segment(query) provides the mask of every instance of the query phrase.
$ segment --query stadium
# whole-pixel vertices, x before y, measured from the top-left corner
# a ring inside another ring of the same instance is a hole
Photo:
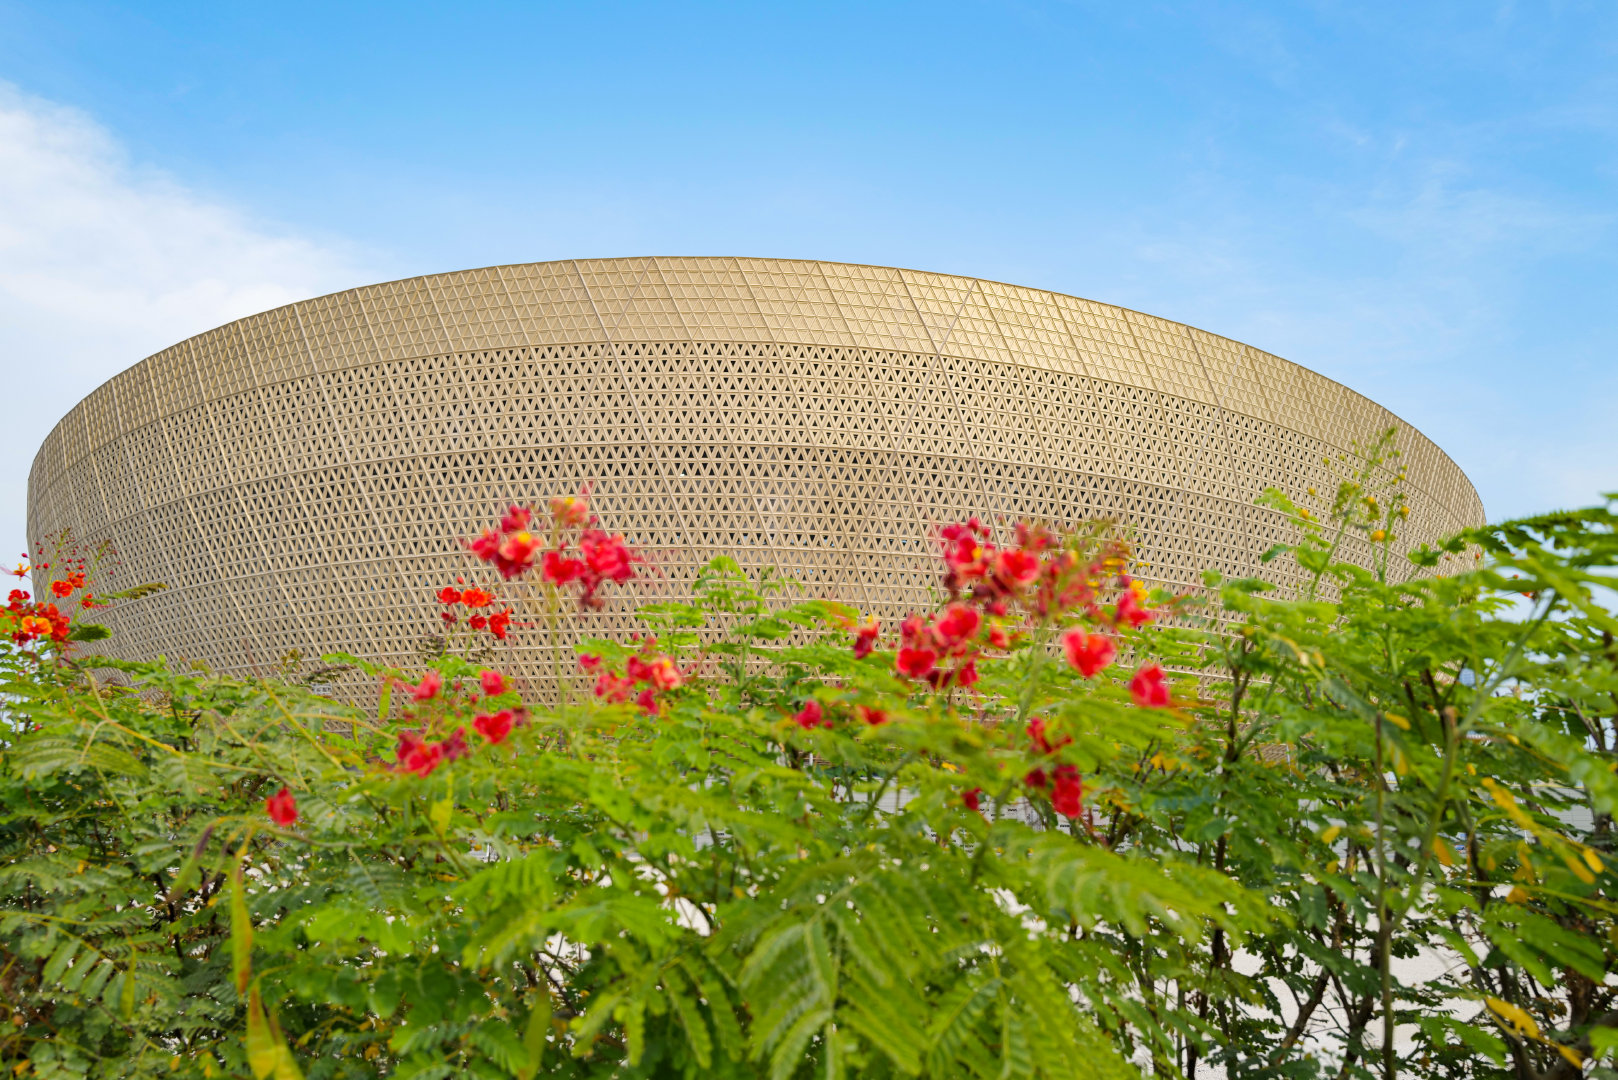
[[[441,622],[435,592],[458,577],[490,588],[524,620],[529,596],[489,575],[461,545],[511,505],[589,488],[595,513],[647,556],[639,580],[608,592],[606,609],[564,621],[567,635],[618,636],[641,628],[630,613],[647,600],[688,595],[699,567],[720,553],[794,577],[805,595],[839,599],[888,621],[929,605],[937,586],[936,527],[974,514],[996,523],[1112,518],[1132,530],[1149,583],[1192,591],[1205,569],[1283,579],[1295,570],[1259,558],[1293,526],[1253,500],[1269,485],[1295,495],[1336,485],[1328,460],[1390,426],[1397,429],[1411,513],[1405,542],[1433,540],[1484,519],[1480,500],[1461,470],[1431,442],[1377,404],[1311,371],[1242,343],[1136,311],[1055,293],[965,277],[829,262],[723,258],[639,258],[501,266],[394,281],[299,302],[210,330],[137,363],[91,393],[47,436],[29,475],[30,544],[70,532],[81,551],[110,543],[120,564],[115,587],[159,581],[168,588],[97,614],[114,632],[98,649],[121,658],[199,661],[220,672],[270,672],[293,650],[308,658],[335,651],[408,667]],[[516,629],[494,651],[512,674],[539,679],[551,670],[545,633]],[[1369,559],[1357,536],[1344,551]]]

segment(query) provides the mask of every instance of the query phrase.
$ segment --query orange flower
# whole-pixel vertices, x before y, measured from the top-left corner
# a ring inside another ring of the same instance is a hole
[[[461,593],[461,602],[470,608],[481,608],[489,606],[494,598],[492,594],[475,586],[467,589]]]

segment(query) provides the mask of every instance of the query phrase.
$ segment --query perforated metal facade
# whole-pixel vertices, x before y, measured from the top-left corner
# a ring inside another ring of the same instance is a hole
[[[1204,568],[1258,575],[1258,554],[1289,536],[1287,525],[1252,501],[1267,484],[1298,494],[1331,481],[1321,459],[1395,424],[1409,474],[1410,539],[1431,539],[1482,519],[1482,504],[1461,471],[1429,441],[1369,400],[1303,368],[1227,338],[1111,305],[989,281],[861,265],[724,258],[649,258],[505,266],[391,282],[297,303],[213,329],[140,362],[90,394],[48,436],[30,472],[29,527],[33,543],[70,527],[82,546],[110,539],[122,555],[121,584],[160,580],[169,590],[110,611],[112,654],[197,659],[224,671],[268,670],[292,648],[311,656],[337,649],[405,665],[439,622],[433,592],[459,574],[492,583],[458,546],[508,504],[591,487],[595,511],[649,555],[647,576],[581,622],[591,635],[634,629],[628,610],[648,597],[686,594],[698,567],[718,552],[787,571],[813,594],[840,598],[891,620],[927,603],[937,574],[932,528],[971,514],[1070,521],[1111,516],[1136,527],[1148,578],[1193,588]],[[508,669],[536,676],[549,669],[541,632],[516,630],[501,650]]]

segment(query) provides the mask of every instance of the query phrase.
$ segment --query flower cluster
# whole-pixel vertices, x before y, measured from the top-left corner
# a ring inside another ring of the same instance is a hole
[[[395,770],[427,778],[440,764],[471,754],[463,727],[457,726],[447,734],[435,740],[429,737],[433,726],[429,721],[420,728],[400,731],[395,751]],[[526,721],[526,712],[520,708],[505,707],[507,696],[514,693],[506,677],[495,670],[482,670],[479,677],[480,700],[475,692],[466,695],[468,702],[478,709],[471,726],[488,744],[498,745],[506,740],[513,728]],[[459,695],[455,686],[446,687],[442,674],[429,670],[417,684],[404,684],[413,704],[422,705],[437,701],[448,702]]]
[[[590,515],[584,494],[551,499],[549,506],[551,525],[548,542],[543,542],[533,533],[534,509],[513,504],[502,518],[497,529],[487,529],[468,544],[471,551],[482,560],[490,563],[507,581],[520,576],[539,565],[543,580],[556,587],[578,586],[580,607],[599,610],[605,604],[598,592],[607,581],[623,584],[635,577],[634,564],[640,558],[628,548],[622,535],[610,534],[596,527],[595,518]],[[576,555],[568,535],[577,529]]]
[[[687,682],[688,674],[680,669],[671,657],[659,652],[655,636],[648,635],[642,640],[640,650],[627,658],[623,672],[614,671],[599,655],[583,654],[578,657],[581,668],[596,675],[595,696],[608,704],[620,704],[633,699],[646,713],[655,714],[660,711],[658,694],[676,690]]]
[[[1067,818],[1076,818],[1083,810],[1083,789],[1082,776],[1077,767],[1066,763],[1056,763],[1048,774],[1044,766],[1037,766],[1025,775],[1024,782],[1030,789],[1044,791],[1048,789],[1053,809]],[[1042,757],[1052,756],[1073,740],[1068,736],[1062,736],[1053,741],[1048,736],[1045,722],[1038,717],[1029,722],[1027,732],[1034,751]]]
[[[466,625],[474,632],[486,631],[500,641],[506,638],[511,622],[512,611],[508,606],[498,611],[488,611],[495,599],[493,594],[477,586],[462,588],[447,586],[436,594],[437,601],[447,609],[441,613],[441,618],[446,627],[458,625],[462,618],[455,608],[464,606],[468,613],[465,618]],[[457,578],[457,585],[465,585],[464,579]]]
[[[791,718],[797,725],[806,731],[822,728],[831,729],[835,727],[834,715],[823,707],[819,701],[811,699]],[[886,711],[877,707],[860,704],[853,707],[853,716],[870,727],[879,727],[889,722],[890,718]]]
[[[30,594],[24,590],[12,589],[9,594],[5,610],[13,626],[10,635],[12,641],[19,645],[26,645],[43,638],[58,644],[65,642],[71,632],[71,623],[69,617],[58,610],[54,603],[32,603]]]

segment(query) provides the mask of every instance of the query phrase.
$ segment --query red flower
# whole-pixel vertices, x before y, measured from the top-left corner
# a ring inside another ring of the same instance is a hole
[[[497,639],[504,640],[511,620],[511,612],[509,608],[488,617],[488,630]]]
[[[568,584],[581,576],[586,568],[581,560],[565,556],[559,550],[545,552],[542,562],[542,573],[545,579],[558,586]]]
[[[857,705],[854,710],[857,717],[872,727],[884,725],[889,722],[890,716],[882,709],[861,705]]]
[[[660,656],[650,663],[650,680],[659,691],[666,691],[676,689],[684,683],[684,675],[675,664],[672,659],[666,656]]]
[[[1041,524],[1031,524],[1019,521],[1015,527],[1016,544],[1022,550],[1037,553],[1048,549],[1054,544],[1055,538],[1047,527]]]
[[[273,821],[282,828],[291,826],[299,817],[294,797],[284,785],[278,792],[266,800],[266,811]]]
[[[896,660],[896,668],[901,674],[918,679],[927,677],[935,668],[938,656],[932,649],[909,647],[900,648]]]
[[[412,699],[417,702],[423,702],[431,700],[438,695],[442,687],[442,677],[438,671],[429,671],[424,675],[419,684],[412,687]]]
[[[1028,722],[1026,731],[1035,749],[1042,754],[1051,754],[1057,749],[1072,742],[1071,736],[1064,735],[1059,737],[1054,743],[1046,736],[1047,725],[1043,718],[1035,717]]]
[[[976,535],[964,526],[948,526],[942,531],[946,542],[944,558],[950,573],[950,580],[956,584],[981,578],[987,573],[986,557],[987,553]]]
[[[436,769],[443,759],[443,748],[438,743],[427,743],[419,731],[409,730],[400,733],[398,745],[396,749],[397,768],[401,771],[412,772],[421,777],[427,777]]]
[[[583,654],[578,657],[579,666],[586,671],[594,671],[598,669],[601,663],[601,657],[590,654]]]
[[[1063,635],[1063,643],[1068,663],[1086,679],[1091,678],[1112,663],[1118,650],[1112,640],[1104,635],[1097,633],[1086,634],[1082,629],[1074,628]]]
[[[457,619],[455,615],[447,611],[440,614],[441,619],[446,626],[456,623]]]
[[[475,631],[479,631],[485,629],[488,623],[488,618],[480,614],[471,616],[468,620],[468,624],[471,629]]]
[[[598,677],[594,691],[595,695],[609,703],[621,703],[628,700],[634,688],[633,680],[621,677],[607,671],[602,671]]]
[[[854,659],[862,659],[869,655],[875,648],[880,628],[880,624],[877,620],[873,619],[855,627],[855,640],[853,648]]]
[[[462,599],[462,593],[454,588],[447,585],[445,588],[441,589],[437,595],[438,601],[444,605],[454,605],[460,603]]]
[[[992,624],[989,629],[988,642],[990,647],[999,650],[1009,650],[1013,643],[1013,638],[1010,632],[1004,627],[998,624]]]
[[[466,744],[463,728],[458,727],[440,744],[444,759],[452,761],[470,755],[470,750]]]
[[[1009,591],[1017,591],[1027,586],[1037,579],[1040,569],[1040,561],[1036,554],[1020,550],[1001,551],[996,558],[994,575],[998,583]]]
[[[584,586],[580,599],[581,606],[598,609],[603,606],[596,594],[602,584],[608,580],[623,584],[634,576],[632,563],[638,558],[627,548],[621,535],[609,535],[597,529],[586,529],[580,537],[579,544],[585,568],[580,576]]]
[[[533,509],[512,505],[500,521],[500,531],[508,533],[527,530],[532,518]]]
[[[637,703],[647,714],[656,714],[660,710],[652,687],[646,687],[636,698]]]
[[[497,553],[496,566],[502,576],[508,579],[518,576],[532,567],[539,544],[537,538],[525,529],[505,535],[499,546]]]
[[[933,628],[933,635],[939,646],[946,652],[958,652],[975,637],[982,623],[982,617],[976,609],[960,603],[955,603],[948,606]]]
[[[497,671],[489,670],[481,670],[479,678],[483,693],[488,696],[495,696],[505,693],[509,687],[503,675]]]
[[[980,812],[980,803],[982,792],[982,787],[974,787],[974,788],[963,791],[961,795],[962,801],[966,808],[975,812]]]
[[[558,496],[551,499],[549,505],[551,514],[557,525],[564,527],[578,527],[584,525],[589,519],[588,508],[584,492],[577,496]]]
[[[821,705],[817,701],[811,700],[793,717],[799,726],[808,731],[820,726],[832,727],[831,723],[824,718]]]
[[[975,664],[975,657],[968,659],[958,667],[954,674],[955,683],[964,688],[969,688],[979,682],[979,676]]]
[[[486,607],[495,599],[491,593],[475,586],[465,590],[461,595],[461,600],[467,607],[476,609]]]
[[[1065,764],[1057,766],[1054,772],[1054,784],[1051,795],[1052,805],[1056,812],[1070,819],[1078,816],[1082,811],[1083,784],[1081,775],[1075,766]]]
[[[20,563],[15,569],[6,571],[7,573],[20,579],[26,577],[30,572],[28,568]]]
[[[1145,587],[1139,582],[1125,579],[1126,590],[1121,594],[1116,607],[1115,622],[1120,625],[1127,622],[1131,626],[1137,628],[1153,620],[1155,614],[1144,606],[1147,595]]]
[[[472,727],[492,744],[499,745],[509,734],[514,724],[514,713],[510,710],[502,710],[493,714],[481,714],[475,717]]]
[[[1047,786],[1048,780],[1047,775],[1043,769],[1037,768],[1029,771],[1025,776],[1024,781],[1029,787],[1042,790]]]
[[[58,598],[65,598],[73,592],[73,587],[67,580],[58,580],[51,583],[51,593]]]
[[[1155,661],[1138,670],[1129,683],[1129,690],[1136,705],[1153,709],[1170,706],[1170,695],[1164,669]]]

